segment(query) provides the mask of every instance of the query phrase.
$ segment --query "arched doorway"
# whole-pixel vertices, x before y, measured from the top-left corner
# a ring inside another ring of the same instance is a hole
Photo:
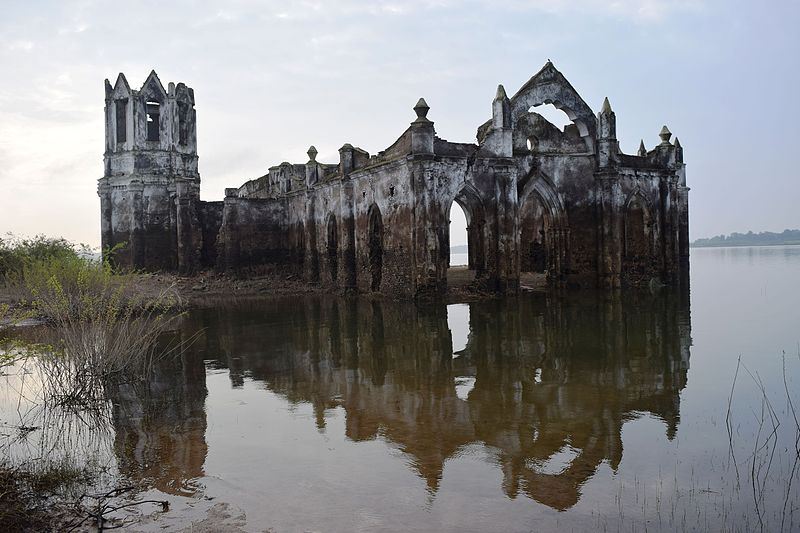
[[[449,288],[457,288],[467,286],[484,277],[486,269],[485,246],[485,217],[483,205],[477,192],[471,185],[465,185],[448,205],[447,218],[448,226],[443,233],[445,244],[442,248],[442,258]]]
[[[529,176],[520,195],[519,212],[519,244],[521,283],[530,286],[562,281],[568,270],[570,236],[570,232],[563,203],[549,178],[537,172]]]
[[[368,245],[369,267],[371,282],[370,286],[372,291],[379,291],[382,279],[383,257],[383,225],[381,213],[377,205],[373,204],[370,208],[368,214]]]
[[[546,273],[548,264],[548,250],[551,244],[548,234],[552,224],[548,213],[540,196],[536,193],[532,193],[526,202],[522,204],[519,215],[520,223],[520,272],[530,272],[542,274]]]
[[[328,219],[327,228],[327,251],[328,263],[331,281],[336,282],[338,275],[338,235],[337,224],[335,216],[331,214]]]

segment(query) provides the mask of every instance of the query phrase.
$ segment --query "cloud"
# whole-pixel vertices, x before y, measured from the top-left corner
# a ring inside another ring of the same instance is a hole
[[[21,51],[22,52],[30,52],[35,48],[35,43],[31,41],[27,40],[18,40],[10,43],[6,45],[6,50],[13,52]]]

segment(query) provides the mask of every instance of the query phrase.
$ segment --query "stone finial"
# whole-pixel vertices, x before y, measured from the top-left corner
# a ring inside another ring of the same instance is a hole
[[[605,97],[602,105],[600,113],[603,114],[608,114],[612,113],[612,109],[610,105],[610,103],[607,97]]]
[[[661,130],[659,134],[659,136],[662,140],[661,145],[670,145],[669,139],[670,139],[672,135],[666,125],[664,125]]]
[[[499,83],[497,90],[495,98],[495,101],[499,100],[503,100],[507,99],[507,95],[503,85]]]
[[[416,105],[413,108],[417,115],[416,122],[428,122],[427,115],[430,108],[423,98],[420,98]]]
[[[312,145],[313,146],[310,146],[307,152],[307,154],[309,158],[309,162],[314,162],[316,161],[316,157],[318,153],[317,149]]]
[[[644,158],[647,154],[647,153],[643,140],[640,140],[640,143],[637,155]]]
[[[678,138],[677,136],[674,143],[675,148],[678,149],[682,148]]]

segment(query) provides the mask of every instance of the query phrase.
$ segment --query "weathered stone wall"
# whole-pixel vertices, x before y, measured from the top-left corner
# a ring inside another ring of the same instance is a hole
[[[221,228],[217,243],[217,261],[220,268],[235,271],[247,267],[268,264],[277,264],[288,263],[291,256],[288,242],[286,238],[285,201],[270,199],[251,199],[235,197],[226,197],[222,211]]]
[[[201,243],[200,263],[203,268],[214,268],[217,264],[218,254],[217,239],[222,225],[223,207],[225,202],[198,202],[198,217],[202,233]]]

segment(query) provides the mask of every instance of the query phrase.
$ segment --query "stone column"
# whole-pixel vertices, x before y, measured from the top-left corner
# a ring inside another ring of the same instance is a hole
[[[415,264],[415,295],[422,295],[441,292],[446,287],[446,278],[443,280],[443,267],[441,257],[441,244],[439,240],[440,210],[435,198],[436,174],[431,165],[434,158],[434,142],[435,132],[433,122],[426,118],[429,108],[424,99],[420,98],[414,108],[418,118],[410,125],[413,166],[414,216],[416,235],[414,244]]]
[[[305,226],[306,236],[305,241],[306,245],[305,276],[307,281],[314,283],[319,282],[319,258],[317,242],[318,242],[316,215],[316,191],[310,188],[307,193],[306,208],[306,212],[305,216],[306,222]]]
[[[356,289],[356,256],[354,202],[354,190],[352,182],[347,175],[342,182],[342,186],[340,190],[341,208],[340,247],[343,266],[340,270],[342,277],[342,285],[347,289]]]
[[[195,232],[194,223],[194,200],[191,189],[192,182],[189,180],[178,178],[176,181],[176,215],[177,229],[176,227],[178,250],[178,268],[181,273],[186,274],[194,272],[197,266],[196,257],[196,249],[193,237]]]
[[[131,180],[127,186],[127,191],[131,208],[131,219],[129,231],[129,236],[131,255],[131,266],[135,269],[141,269],[145,267],[145,254],[144,229],[143,196],[144,186],[142,182],[138,180]]]
[[[98,190],[98,194],[101,204],[101,246],[104,261],[108,261],[112,258],[107,254],[114,247],[112,216],[113,212],[112,205],[111,187],[106,178],[99,180]]]
[[[598,259],[598,269],[600,277],[600,285],[605,288],[617,288],[621,286],[622,238],[623,230],[620,210],[621,204],[618,175],[607,173],[597,174],[597,197],[600,225],[600,247]]]
[[[496,263],[497,289],[501,292],[514,293],[518,291],[520,274],[519,263],[520,243],[518,227],[518,203],[516,181],[512,166],[497,165],[494,170],[496,202],[497,206],[497,234]]]
[[[223,207],[222,225],[220,233],[221,241],[218,245],[220,252],[218,256],[218,269],[226,271],[235,271],[240,265],[240,246],[238,232],[238,189],[234,188],[227,188],[225,191],[225,197]]]

